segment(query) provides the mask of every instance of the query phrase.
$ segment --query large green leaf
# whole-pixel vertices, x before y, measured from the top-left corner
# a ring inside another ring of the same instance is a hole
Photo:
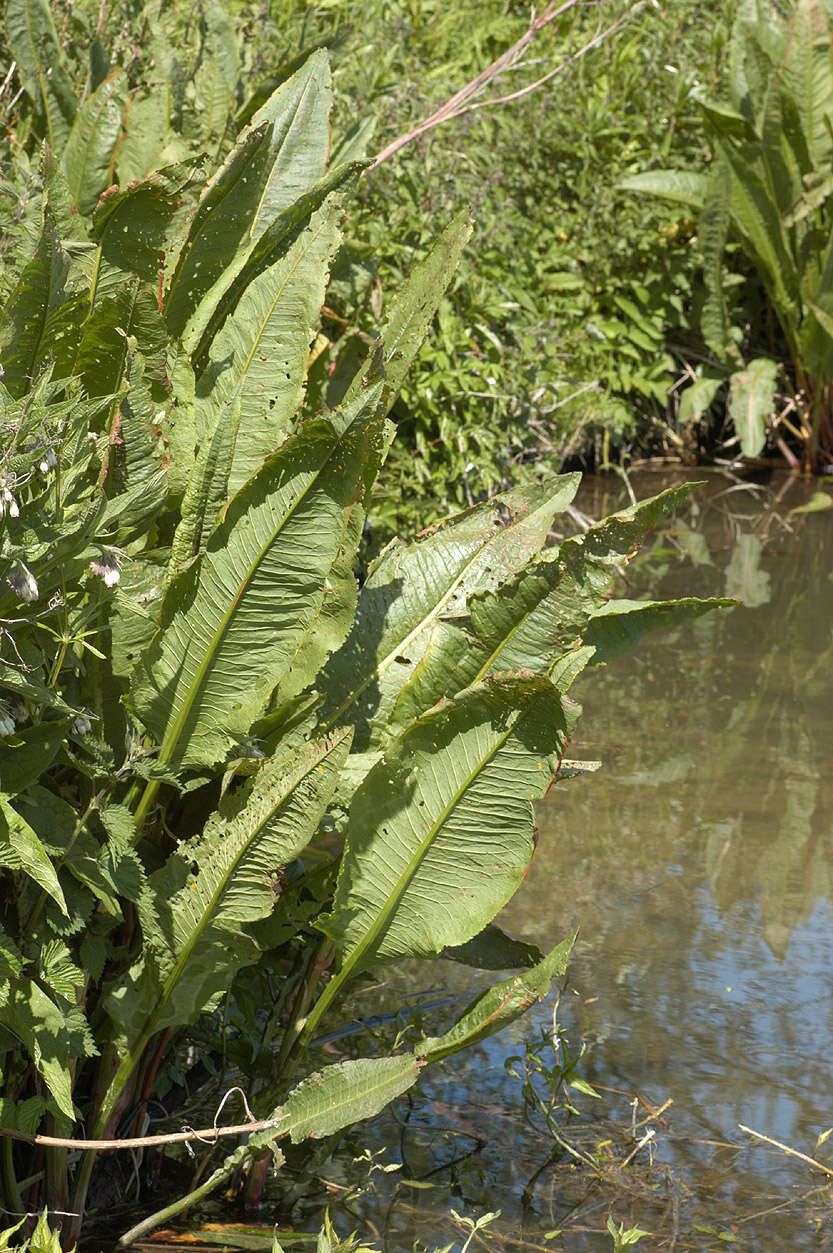
[[[307,354],[322,305],[331,260],[342,238],[337,225],[341,208],[332,198],[312,218],[287,252],[248,285],[234,312],[214,339],[206,368],[197,380],[195,404],[196,439],[203,440],[219,425],[224,428],[233,421],[236,432],[226,488],[230,496],[259,469],[268,454],[275,451],[288,432],[303,401]]]
[[[241,247],[202,299],[185,326],[182,336],[183,346],[191,355],[199,374],[204,370],[211,344],[228,317],[236,308],[245,290],[261,273],[284,255],[296,240],[298,234],[308,226],[312,216],[333,194],[354,182],[363,167],[361,163],[353,162],[332,169],[271,221],[268,227],[247,246]]]
[[[701,314],[701,330],[706,343],[722,361],[737,351],[732,340],[725,289],[724,255],[731,219],[729,174],[724,162],[719,160],[701,213],[698,230],[703,258],[705,297]]]
[[[72,1075],[70,1067],[71,1058],[94,1052],[88,1037],[86,1048],[72,1048],[73,1036],[78,1039],[78,1029],[83,1021],[78,1010],[73,1015],[74,1035],[68,1031],[67,1014],[44,992],[32,976],[24,976],[8,985],[8,992],[0,1002],[0,1024],[14,1035],[25,1048],[62,1113],[74,1122],[74,1109],[72,1099]]]
[[[66,901],[53,864],[37,833],[30,825],[12,806],[4,796],[0,796],[0,865],[22,873],[30,878],[55,901],[64,916],[69,917]]]
[[[770,358],[757,358],[747,364],[743,370],[735,372],[730,379],[728,409],[745,456],[758,457],[765,445],[768,420],[772,417],[778,364]]]
[[[102,192],[112,184],[114,155],[121,131],[127,96],[127,74],[122,70],[118,70],[104,80],[80,108],[62,154],[61,163],[74,203],[82,215],[91,212]]]
[[[0,345],[4,371],[3,384],[13,396],[19,397],[29,390],[37,373],[55,347],[53,328],[64,300],[69,266],[68,258],[57,237],[51,215],[47,209],[37,251],[25,267],[8,301],[0,322]]]
[[[267,461],[262,470],[232,500],[200,559],[173,580],[163,606],[160,631],[145,657],[132,690],[133,709],[160,746],[160,763],[173,766],[212,765],[221,761],[251,726],[276,687],[285,701],[310,683],[327,654],[343,640],[352,616],[351,586],[344,580],[334,585],[331,575],[347,536],[352,512],[360,505],[378,469],[380,420],[373,417],[379,390],[377,384],[337,419],[346,428],[340,432],[329,419],[310,422]],[[321,613],[325,601],[337,600],[340,612]]]
[[[833,116],[833,58],[830,53],[833,39],[828,11],[822,0],[798,0],[790,12],[789,32],[785,42],[785,55],[780,70],[782,79],[799,112],[803,133],[811,154],[814,170],[821,171],[829,168],[833,149],[830,121]]]
[[[425,1038],[416,1044],[414,1052],[426,1064],[431,1064],[462,1049],[478,1043],[509,1024],[548,994],[552,979],[564,974],[575,939],[573,935],[563,941],[534,967],[491,988],[477,998],[464,1012],[451,1029],[439,1037]]]
[[[332,659],[320,683],[325,699],[323,717],[332,724],[344,719],[356,726],[356,749],[365,750],[377,743],[401,688],[423,656],[434,624],[441,619],[458,619],[466,616],[468,599],[476,592],[503,587],[544,545],[555,515],[570,503],[578,486],[578,475],[554,477],[539,488],[519,488],[485,502],[422,534],[408,545],[395,540],[376,561],[360,594],[355,625],[344,647]]]
[[[199,123],[203,150],[216,150],[224,137],[238,86],[239,64],[236,33],[230,15],[220,0],[201,0],[200,10],[202,18],[203,32],[199,61],[193,80],[195,110]]]
[[[516,890],[529,865],[535,844],[532,799],[543,795],[555,777],[577,710],[566,708],[558,691],[546,679],[507,675],[471,688],[419,719],[386,753],[353,796],[344,851],[332,912],[319,924],[334,943],[341,966],[309,1017],[308,1032],[347,980],[376,962],[411,956],[430,956],[469,940],[487,925]]]
[[[404,679],[388,721],[389,731],[397,732],[438,701],[493,673],[518,669],[547,675],[561,655],[571,651],[584,635],[590,618],[608,599],[612,587],[613,565],[628,561],[645,532],[674,513],[693,490],[686,484],[622,511],[561,544],[559,548],[548,548],[504,585],[471,595],[465,616],[453,621],[445,617],[434,622],[420,659]],[[569,685],[578,674],[574,665],[569,672]],[[558,685],[565,691],[566,671]]]
[[[797,325],[799,305],[799,281],[795,263],[782,227],[779,209],[758,171],[730,145],[725,145],[723,150],[727,168],[730,173],[730,204],[733,221],[753,249],[779,315],[791,326]]]
[[[244,926],[270,914],[280,893],[278,872],[297,857],[315,832],[332,795],[349,745],[349,732],[314,740],[295,753],[267,761],[240,795],[227,800],[210,819],[202,835],[182,844],[165,865],[152,875],[138,905],[145,945],[142,957],[128,975],[106,989],[106,1008],[131,1043],[133,1063],[144,1042],[159,1030],[193,1021],[220,991],[228,990],[239,967],[257,960],[260,950]],[[128,1057],[122,1075],[132,1063]]]
[[[621,178],[617,185],[621,189],[661,197],[683,205],[691,209],[701,210],[708,194],[711,182],[710,176],[699,172],[668,169],[664,170],[653,170]]]
[[[16,62],[21,81],[27,94],[44,117],[48,142],[53,151],[59,154],[62,150],[75,117],[76,103],[48,0],[5,0],[5,33],[10,52]]]
[[[459,264],[463,249],[472,232],[471,211],[467,208],[459,211],[434,242],[430,251],[411,271],[392,301],[377,340],[377,348],[381,350],[385,372],[383,399],[385,410],[389,411],[424,340],[441,299]],[[354,374],[346,393],[347,400],[359,393],[364,367]],[[335,403],[340,397],[328,390],[329,403]]]
[[[245,251],[277,218],[324,176],[329,148],[330,77],[327,56],[321,51],[313,53],[298,71],[278,87],[243,132],[222,167],[206,186],[174,273],[166,306],[168,323],[173,333],[180,334],[200,301],[241,250]]]
[[[644,634],[657,629],[669,629],[697,618],[717,608],[734,608],[737,602],[726,598],[697,599],[685,598],[666,602],[644,602],[628,600],[612,600],[594,612],[584,634],[585,645],[595,649],[591,665],[605,664],[636,647]]]
[[[294,1144],[311,1137],[321,1138],[360,1121],[374,1116],[415,1083],[422,1063],[411,1053],[385,1058],[368,1058],[337,1063],[309,1076],[290,1093],[280,1111],[283,1117],[278,1134],[282,1137],[288,1135]]]

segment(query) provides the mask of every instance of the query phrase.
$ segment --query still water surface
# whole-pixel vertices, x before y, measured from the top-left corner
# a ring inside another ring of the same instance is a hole
[[[810,1155],[833,1119],[833,510],[794,514],[817,489],[783,480],[756,492],[714,475],[691,511],[629,568],[630,595],[731,595],[744,606],[647,639],[637,653],[584,677],[576,693],[586,710],[569,754],[602,760],[600,773],[554,788],[538,812],[540,834],[536,860],[523,888],[501,920],[505,928],[547,948],[576,926],[581,930],[557,1016],[572,1048],[587,1044],[577,1072],[600,1090],[601,1101],[575,1093],[580,1118],[559,1121],[565,1139],[609,1163],[600,1182],[556,1145],[524,1116],[519,1082],[506,1073],[505,1061],[552,1027],[552,1002],[545,1003],[514,1029],[424,1078],[414,1103],[394,1109],[371,1134],[431,1189],[400,1189],[389,1208],[366,1210],[390,1249],[411,1248],[416,1237],[432,1248],[456,1238],[447,1209],[471,1215],[503,1210],[485,1244],[490,1248],[611,1249],[603,1230],[608,1211],[653,1233],[639,1249],[833,1249],[833,1196],[821,1173],[742,1132],[739,1123]],[[622,504],[617,480],[585,486],[580,507],[596,518]],[[671,1099],[662,1119],[644,1123],[657,1131],[625,1171],[617,1167],[635,1144],[629,1127]],[[461,990],[478,977],[453,966],[447,982]],[[664,484],[651,476],[636,484],[640,496],[652,494]],[[817,1152],[833,1168],[833,1135]]]

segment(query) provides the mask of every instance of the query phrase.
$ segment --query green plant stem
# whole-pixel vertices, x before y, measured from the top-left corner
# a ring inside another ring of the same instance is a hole
[[[120,1237],[115,1248],[126,1248],[151,1230],[177,1216],[207,1196],[220,1184],[230,1177],[239,1164],[237,1160],[227,1160],[213,1172],[205,1182],[191,1192],[179,1198],[174,1202],[144,1219]]]
[[[0,1148],[2,1168],[3,1189],[7,1208],[13,1212],[18,1213],[24,1212],[24,1207],[14,1167],[13,1152],[13,1141],[4,1139]]]
[[[158,780],[149,780],[146,784],[144,790],[134,813],[135,832],[137,837],[141,830],[145,819],[155,800],[160,784]]]
[[[331,964],[334,954],[334,948],[330,940],[324,939],[318,946],[309,963],[294,1004],[291,1019],[284,1034],[277,1064],[277,1069],[283,1081],[284,1076],[283,1072],[301,1037],[306,1034],[309,1021],[307,1014],[313,999],[317,985],[323,973]]]

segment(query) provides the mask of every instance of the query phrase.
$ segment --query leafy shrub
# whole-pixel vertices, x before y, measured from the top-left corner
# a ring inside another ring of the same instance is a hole
[[[583,766],[564,759],[577,711],[567,692],[584,666],[606,661],[652,627],[697,615],[719,602],[610,601],[612,572],[688,491],[675,489],[548,548],[553,518],[571,502],[579,476],[565,475],[503,494],[383,551],[359,589],[353,568],[374,483],[395,433],[387,416],[470,233],[466,213],[456,215],[405,282],[363,364],[351,374],[343,359],[323,391],[314,374],[318,319],[357,162],[328,163],[331,92],[327,55],[312,52],[268,94],[237,102],[228,20],[213,2],[202,6],[201,49],[186,78],[170,46],[161,50],[152,81],[133,83],[92,45],[86,96],[76,97],[50,12],[42,0],[8,0],[7,33],[25,93],[11,117],[18,180],[30,195],[13,227],[1,338],[0,424],[4,434],[0,520],[0,865],[3,877],[0,997],[4,1205],[23,1211],[35,1186],[50,1208],[75,1213],[64,1238],[77,1238],[98,1153],[72,1131],[82,1124],[93,1142],[119,1140],[139,1127],[163,1066],[184,1034],[227,998],[245,1005],[252,972],[268,969],[270,996],[253,1015],[244,1064],[250,1097],[269,1114],[206,1180],[164,1212],[185,1208],[249,1162],[252,1180],[281,1149],[368,1117],[415,1082],[422,1068],[501,1028],[543,994],[568,960],[569,938],[547,955],[523,945],[524,970],[477,998],[447,1031],[392,1054],[330,1065],[295,1083],[320,1020],[358,977],[404,957],[445,955],[476,963],[484,943],[518,961],[491,921],[524,876],[534,848],[532,800]],[[231,141],[232,113],[248,120]]]
[[[798,0],[785,17],[772,4],[750,0],[739,6],[730,45],[729,103],[699,99],[715,158],[709,172],[660,170],[630,178],[623,186],[668,197],[700,212],[700,235],[706,292],[700,323],[704,339],[726,368],[705,373],[690,391],[689,408],[702,411],[728,376],[728,406],[744,454],[755,457],[763,450],[775,415],[777,376],[781,362],[789,365],[790,404],[782,407],[781,426],[799,437],[807,467],[820,469],[833,458],[833,297],[831,293],[831,243],[833,228],[833,148],[828,119],[833,90],[833,25],[823,0]],[[732,272],[740,259],[729,250],[730,235],[736,237],[743,258],[766,293],[756,316],[754,294],[747,288],[743,304],[730,304]],[[742,347],[759,354],[744,362]],[[747,334],[737,321],[752,323]]]

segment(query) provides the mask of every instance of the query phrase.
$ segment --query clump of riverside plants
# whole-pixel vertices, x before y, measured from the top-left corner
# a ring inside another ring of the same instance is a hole
[[[532,800],[583,766],[564,758],[578,711],[567,693],[584,667],[605,661],[651,627],[694,616],[718,602],[633,603],[611,599],[612,576],[646,529],[669,514],[689,489],[671,490],[551,547],[547,536],[579,483],[569,474],[483,502],[410,540],[394,540],[358,582],[355,563],[374,480],[396,433],[387,415],[470,233],[465,212],[448,223],[393,302],[366,359],[340,360],[325,378],[316,373],[317,324],[361,152],[330,152],[331,76],[322,51],[303,57],[272,91],[240,100],[235,34],[219,4],[202,4],[200,53],[190,69],[177,60],[150,5],[149,36],[158,40],[152,65],[119,68],[93,40],[87,87],[76,95],[47,3],[8,0],[6,37],[22,90],[9,117],[14,162],[4,188],[20,209],[8,216],[0,352],[0,496],[0,1001],[2,1206],[19,1214],[48,1206],[66,1244],[78,1238],[86,1211],[106,1197],[99,1142],[140,1138],[158,1093],[181,1091],[184,1043],[222,1002],[230,1022],[227,1059],[243,1077],[256,1128],[176,1201],[124,1235],[124,1243],[246,1168],[250,1200],[286,1144],[324,1137],[377,1111],[416,1082],[421,1069],[496,1031],[543,995],[568,961],[569,937],[547,955],[523,947],[525,968],[476,999],[444,1033],[385,1054],[325,1065],[313,1046],[324,1013],[337,1014],[353,981],[409,955],[477,961],[481,942],[503,943],[491,922],[525,875],[534,848]]]

